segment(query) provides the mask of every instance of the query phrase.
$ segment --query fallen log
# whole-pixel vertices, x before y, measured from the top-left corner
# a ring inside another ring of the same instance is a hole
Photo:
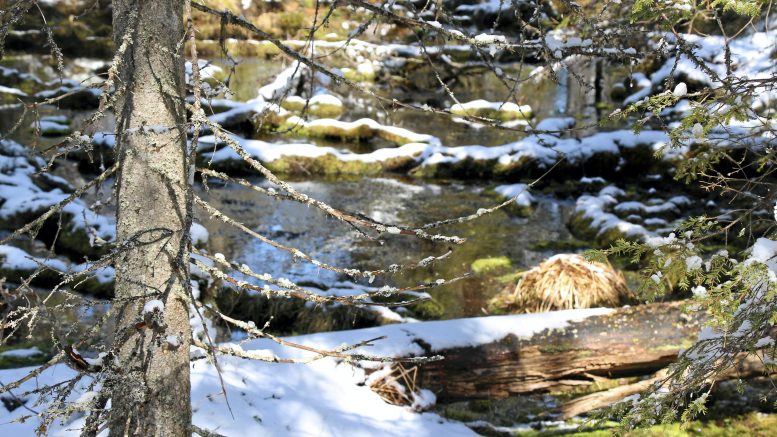
[[[574,399],[562,405],[558,410],[561,419],[564,420],[609,406],[630,396],[643,392],[666,377],[667,373],[665,369],[660,371],[648,378],[634,383],[616,387],[612,389],[594,393]]]
[[[594,393],[574,399],[565,403],[558,408],[559,418],[565,420],[603,408],[607,407],[628,397],[644,392],[656,383],[665,379],[668,373],[665,368],[646,379],[633,383]],[[744,355],[738,363],[717,376],[716,381],[732,379],[742,379],[763,376],[769,372],[760,359],[751,355]]]
[[[512,395],[536,392],[556,392],[587,387],[604,378],[618,378],[651,375],[675,360],[680,350],[688,347],[697,339],[703,315],[682,311],[682,303],[672,302],[621,308],[607,315],[590,317],[578,322],[572,322],[567,328],[546,330],[527,339],[508,336],[499,341],[471,347],[453,348],[435,352],[445,356],[444,360],[428,363],[418,368],[417,386],[434,391],[441,403],[469,399],[502,399]]]

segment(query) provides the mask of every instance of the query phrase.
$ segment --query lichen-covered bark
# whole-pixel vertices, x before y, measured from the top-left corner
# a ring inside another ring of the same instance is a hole
[[[184,103],[183,12],[184,2],[177,0],[113,0],[114,40],[118,48],[126,32],[131,32],[133,44],[124,56],[117,86],[128,86],[117,107],[117,158],[121,163],[117,186],[117,221],[118,241],[129,248],[116,259],[116,297],[120,312],[117,318],[116,341],[120,344],[116,368],[106,386],[111,393],[110,435],[151,436],[190,436],[191,415],[189,357],[190,330],[185,286],[188,282],[188,255],[189,195]],[[164,312],[143,314],[144,303],[156,299],[164,301]]]

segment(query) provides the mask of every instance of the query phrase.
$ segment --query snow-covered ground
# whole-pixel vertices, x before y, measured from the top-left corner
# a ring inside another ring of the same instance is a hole
[[[228,436],[279,436],[379,436],[461,436],[476,435],[463,424],[445,419],[432,412],[419,413],[408,407],[388,405],[364,383],[367,378],[364,368],[326,359],[307,364],[280,364],[245,360],[233,357],[222,357],[219,361],[227,397],[223,396],[216,368],[204,359],[192,363],[192,403],[195,425]],[[287,340],[306,345],[329,349],[382,336],[387,337],[359,352],[379,356],[397,356],[425,353],[416,341],[422,340],[430,345],[433,353],[446,348],[480,344],[499,340],[510,334],[525,338],[545,329],[565,327],[571,321],[608,313],[610,309],[587,309],[534,314],[487,317],[392,325],[373,328],[325,333],[294,337]],[[26,400],[25,405],[3,415],[0,424],[1,435],[16,436],[31,436],[40,423],[34,412],[45,410],[45,400],[26,391],[72,378],[76,372],[61,364],[48,369],[12,392],[13,396]],[[305,358],[307,353],[282,347],[268,340],[253,340],[236,347],[284,357]],[[50,429],[50,436],[76,436],[85,419],[82,415],[73,415],[55,423]],[[89,378],[84,378],[70,397],[69,402],[86,402],[94,396],[89,394]],[[0,370],[0,384],[8,384],[26,375],[32,368]],[[432,397],[425,393],[424,399]]]

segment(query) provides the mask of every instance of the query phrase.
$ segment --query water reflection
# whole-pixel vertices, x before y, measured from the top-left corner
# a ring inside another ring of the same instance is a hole
[[[199,190],[201,195],[222,211],[269,237],[298,248],[327,263],[366,269],[384,268],[391,264],[416,261],[427,256],[445,253],[447,247],[389,234],[384,245],[364,238],[351,228],[307,207],[263,198],[245,189],[211,184],[210,191]],[[418,224],[470,213],[482,207],[495,204],[498,200],[484,193],[485,185],[411,180],[393,176],[383,178],[349,179],[312,179],[293,183],[299,190],[342,209],[359,212],[379,220],[404,225]],[[407,286],[435,279],[454,277],[468,271],[473,261],[484,257],[507,256],[517,269],[532,266],[554,252],[531,250],[533,244],[549,240],[562,240],[570,238],[564,222],[572,206],[562,201],[540,197],[535,211],[530,218],[518,218],[501,211],[472,223],[449,227],[440,231],[469,238],[468,244],[458,248],[448,260],[432,267],[400,274],[387,280],[393,285]],[[583,114],[581,107],[591,104],[582,86],[559,86],[545,74],[537,74],[533,67],[517,64],[499,66],[504,72],[524,80],[515,90],[512,98],[502,78],[490,71],[463,76],[451,84],[452,91],[461,102],[479,99],[498,101],[508,100],[531,105],[537,120],[562,113]],[[445,146],[475,145],[501,145],[522,138],[522,132],[476,127],[453,120],[446,116],[405,110],[389,111],[364,96],[340,89],[334,89],[344,98],[346,110],[340,118],[347,121],[369,116],[382,123],[437,136]],[[343,278],[305,263],[294,261],[289,255],[271,248],[222,223],[202,217],[211,234],[211,249],[249,265],[253,270],[324,288]],[[216,77],[227,82],[235,100],[245,101],[256,97],[258,89],[272,80],[287,65],[282,61],[244,58],[234,66],[224,59],[212,61],[223,70]],[[498,291],[500,285],[488,279],[474,277],[431,293],[445,307],[445,317],[479,315],[487,299]],[[434,87],[425,92],[408,86],[389,87],[378,84],[372,88],[383,95],[405,101],[430,102],[444,109],[452,104],[447,95]],[[29,113],[12,137],[30,147],[47,148],[62,138],[34,138],[29,126],[37,115]],[[346,148],[361,154],[394,144],[377,140],[348,143],[314,140],[316,144]],[[34,57],[15,58],[14,65],[49,80],[55,77],[46,62]],[[72,126],[79,126],[92,111],[75,111],[46,107],[40,109],[40,116],[61,114],[70,119]],[[0,108],[0,132],[7,132],[17,121],[23,110],[18,106]],[[68,64],[68,75],[87,78],[86,62],[75,60]],[[115,122],[110,113],[94,128],[99,131],[113,131]],[[264,140],[288,142],[294,140],[280,135],[268,135]],[[559,103],[559,95],[570,93],[564,106]],[[81,175],[73,174],[67,177],[81,184]]]
[[[352,265],[364,269],[384,268],[391,264],[416,261],[430,255],[441,255],[449,247],[404,236],[386,235],[384,244],[362,237],[352,228],[325,216],[319,211],[299,204],[268,199],[242,188],[210,185],[210,192],[201,194],[222,211],[255,230],[285,244],[295,246],[321,261],[342,266]],[[484,193],[483,186],[453,183],[449,184],[421,184],[397,178],[365,178],[356,180],[314,180],[293,183],[296,189],[339,208],[364,214],[377,220],[405,225],[418,224],[471,213],[479,208],[495,204],[498,200]],[[570,239],[564,223],[572,205],[548,198],[540,198],[536,210],[529,218],[515,217],[501,211],[473,222],[442,228],[441,232],[467,237],[469,242],[457,248],[447,260],[431,267],[398,274],[388,279],[390,285],[406,286],[442,278],[451,278],[469,271],[472,262],[479,258],[505,256],[511,259],[516,268],[530,267],[552,253],[530,249],[533,244],[550,240]],[[290,256],[217,221],[202,219],[211,232],[211,249],[250,266],[253,270],[324,288],[343,278],[305,262],[294,262]],[[499,285],[487,278],[473,277],[466,280],[432,291],[432,296],[444,306],[446,318],[478,315],[485,306],[485,302],[498,291]],[[383,285],[380,278],[373,285]]]

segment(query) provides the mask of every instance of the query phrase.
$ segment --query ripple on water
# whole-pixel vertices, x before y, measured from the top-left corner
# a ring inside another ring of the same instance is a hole
[[[384,268],[391,264],[416,261],[428,256],[444,254],[448,246],[399,235],[383,235],[384,245],[363,237],[351,227],[325,216],[321,212],[303,205],[269,199],[245,188],[211,185],[210,193],[202,193],[214,206],[253,229],[284,244],[294,246],[318,260],[340,266],[352,266],[364,269]],[[297,190],[342,209],[366,215],[376,220],[408,226],[472,213],[479,208],[496,204],[498,200],[485,193],[483,186],[456,183],[446,184],[419,183],[395,178],[365,178],[356,180],[311,180],[292,183]],[[441,232],[469,238],[465,245],[457,247],[452,256],[434,266],[398,274],[385,280],[389,285],[406,286],[437,279],[454,277],[469,271],[472,262],[479,258],[505,256],[511,259],[515,268],[528,268],[548,256],[552,252],[531,250],[531,245],[545,241],[570,239],[564,223],[572,205],[549,198],[539,197],[537,207],[529,218],[514,217],[501,211],[469,223],[442,228]],[[347,279],[306,262],[292,260],[291,255],[273,248],[227,225],[202,218],[211,233],[210,248],[258,271],[323,288]],[[473,277],[466,280],[430,291],[434,298],[444,306],[446,318],[478,315],[488,299],[498,291],[499,285],[481,277]],[[380,277],[372,285],[384,285]]]

